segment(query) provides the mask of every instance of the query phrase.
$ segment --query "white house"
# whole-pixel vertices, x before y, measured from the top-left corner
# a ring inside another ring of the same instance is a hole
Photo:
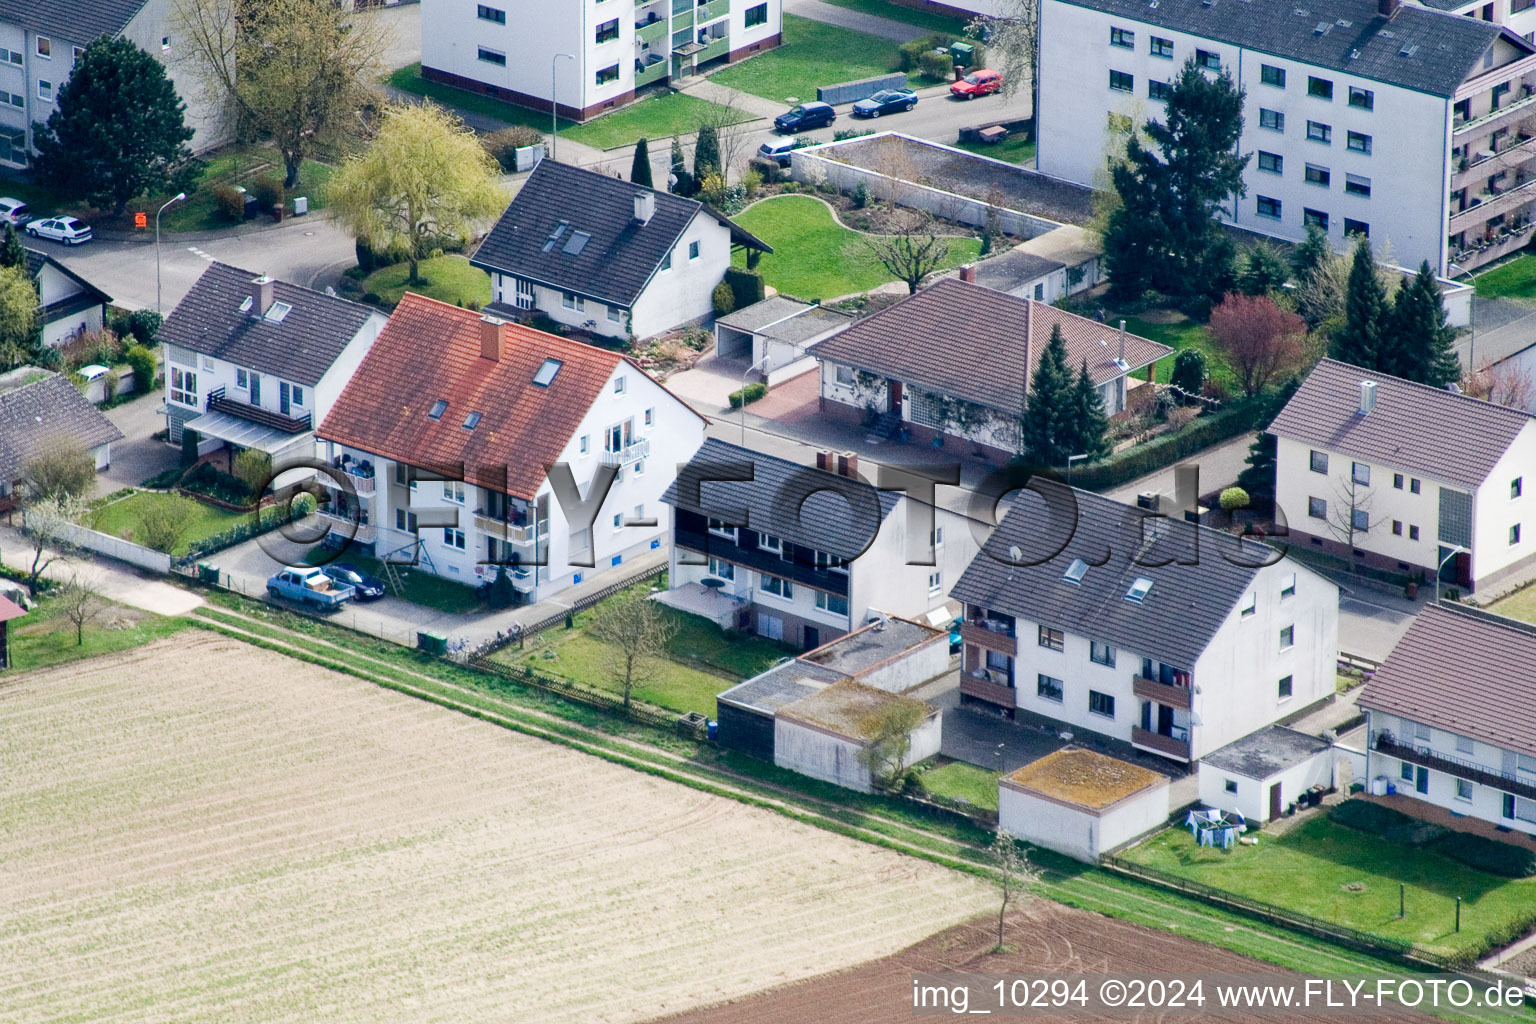
[[[1530,624],[1452,603],[1427,606],[1361,693],[1358,705],[1366,712],[1369,741],[1366,775],[1374,793],[1394,788],[1397,801],[1422,802],[1520,833],[1536,834],[1536,632]]]
[[[1108,416],[1125,409],[1128,375],[1143,369],[1150,381],[1155,361],[1172,352],[1170,348],[1038,301],[976,285],[973,267],[966,267],[959,278],[945,278],[807,349],[821,363],[821,410],[848,419],[859,419],[871,412],[882,418],[874,432],[888,436],[897,429],[925,437],[951,437],[1011,453],[1019,451],[1018,425],[1025,408],[1033,374],[1055,328],[1060,328],[1072,371],[1086,364]]]
[[[85,332],[101,329],[105,323],[105,311],[112,298],[75,272],[44,252],[30,248],[26,249],[27,267],[37,287],[39,295],[38,315],[44,344],[56,348]]]
[[[1511,3],[1404,3],[1399,0],[1322,0],[1305,5],[1177,0],[1046,0],[1041,5],[1038,169],[1086,185],[1103,184],[1106,156],[1121,149],[1132,126],[1161,115],[1168,84],[1190,58],[1212,72],[1227,72],[1246,95],[1240,152],[1254,154],[1244,173],[1247,194],[1223,215],[1240,228],[1291,240],[1301,239],[1310,223],[1323,228],[1337,248],[1355,233],[1390,246],[1398,262],[1415,267],[1424,259],[1440,273],[1477,267],[1529,243],[1536,189],[1536,49],[1512,30],[1481,17]],[[1531,30],[1529,13],[1516,16]]]
[[[1198,767],[1200,802],[1206,806],[1241,813],[1246,821],[1257,827],[1280,816],[1316,786],[1328,790],[1341,787],[1330,743],[1319,738],[1277,725],[1259,730],[1205,756]],[[1339,760],[1354,764],[1347,754]]]
[[[1339,587],[1266,546],[1044,480],[1018,493],[1002,522],[951,591],[963,603],[961,700],[1100,734],[1188,763],[1334,694]]]
[[[1065,747],[999,778],[998,806],[999,828],[1021,839],[1089,863],[1097,863],[1100,856],[1163,826],[1170,812],[1169,777],[1154,771],[1083,748]]]
[[[326,509],[340,536],[371,547],[380,559],[415,562],[435,574],[472,585],[492,579],[504,564],[524,602],[536,602],[665,543],[671,530],[661,495],[702,442],[705,420],[626,357],[608,351],[408,293],[317,432],[340,476]]]
[[[916,619],[945,604],[949,586],[976,551],[976,542],[964,526],[937,522],[933,507],[914,503],[902,491],[880,490],[858,477],[857,455],[820,453],[818,469],[711,438],[695,454],[662,499],[674,508],[668,604],[710,618],[723,626],[752,631],[809,651],[849,632],[882,613]]]
[[[387,321],[379,310],[221,263],[212,263],[165,321],[157,337],[165,344],[165,411],[170,440],[179,443],[184,429],[196,431],[203,453],[220,447],[261,449],[275,458],[315,456],[314,428],[327,415]]]
[[[604,336],[645,338],[713,316],[713,292],[730,266],[733,245],[772,252],[768,246],[700,202],[547,159],[539,164],[470,260],[492,276],[493,299],[490,310],[508,318],[526,317],[536,311],[554,320]]]
[[[616,5],[604,0],[567,0],[557,3],[510,3],[506,0],[467,4],[458,0],[422,0],[422,77],[547,112],[556,100],[560,116],[581,122],[634,100],[637,89],[698,73],[704,65],[742,59],[781,43],[781,0],[626,0]]]
[[[1536,469],[1536,425],[1525,412],[1326,359],[1318,364],[1268,429],[1276,438],[1276,496],[1294,544],[1303,544],[1365,564],[1394,571],[1442,578],[1468,589],[1485,587],[1526,569],[1536,557],[1536,515],[1527,516],[1536,497],[1526,498],[1524,477]]]
[[[125,437],[67,378],[54,373],[48,373],[35,380],[12,387],[0,387],[0,512],[9,512],[14,506],[17,490],[24,483],[29,463],[57,444],[90,452],[98,472],[109,467],[111,459],[111,443]]]
[[[39,2],[35,0],[0,0],[0,166],[25,167],[32,152],[31,125],[46,121],[55,109],[57,94],[84,48],[99,36],[126,38],[164,63],[169,76],[186,105],[186,124],[195,131],[190,146],[199,153],[229,141],[230,127],[221,105],[207,101],[192,69],[175,61],[183,46],[173,30],[173,0],[82,0],[78,2]]]

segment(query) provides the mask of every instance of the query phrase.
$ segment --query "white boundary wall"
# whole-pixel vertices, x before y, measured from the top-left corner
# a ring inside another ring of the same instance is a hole
[[[103,533],[77,525],[64,527],[60,532],[59,541],[61,545],[80,548],[113,558],[157,573],[168,574],[171,570],[171,559],[170,555]],[[25,526],[25,513],[22,520]]]

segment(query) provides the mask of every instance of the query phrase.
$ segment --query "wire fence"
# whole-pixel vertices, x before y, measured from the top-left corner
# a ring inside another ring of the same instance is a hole
[[[515,642],[524,641],[545,630],[564,623],[567,619],[641,582],[655,578],[668,570],[665,563],[631,574],[616,582],[573,601],[568,607],[557,610],[534,622],[518,624],[510,631],[489,640],[482,650],[485,655],[492,654]]]
[[[471,668],[515,682],[532,686],[563,697],[629,718],[644,725],[693,733],[700,731],[694,718],[634,699],[626,705],[621,694],[540,672],[530,666],[516,666],[490,660],[482,655],[468,661]]]

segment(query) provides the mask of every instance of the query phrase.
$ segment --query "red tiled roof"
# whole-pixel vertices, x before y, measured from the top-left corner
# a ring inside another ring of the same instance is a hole
[[[0,623],[25,615],[26,611],[18,605],[4,596],[0,596]]]
[[[809,349],[816,358],[851,366],[1013,415],[1022,415],[1026,385],[1023,372],[1026,360],[1031,377],[1055,326],[1059,323],[1073,372],[1085,361],[1095,384],[1102,384],[1126,372],[1114,364],[1119,354],[1119,329],[1045,304],[950,278],[936,283]],[[1129,333],[1125,338],[1125,359],[1129,370],[1137,370],[1172,352],[1169,347]]]
[[[463,463],[466,481],[531,500],[617,366],[626,362],[638,373],[645,372],[619,354],[512,323],[503,324],[502,357],[495,362],[481,355],[481,314],[407,292],[317,433],[318,437],[423,469]],[[561,367],[547,388],[532,382],[547,358],[560,361]],[[433,405],[442,399],[448,404],[438,420],[428,417]],[[472,411],[482,415],[474,431],[462,426]]]

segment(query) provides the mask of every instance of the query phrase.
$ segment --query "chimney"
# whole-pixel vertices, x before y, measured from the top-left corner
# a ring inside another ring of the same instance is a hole
[[[480,319],[479,325],[480,351],[481,356],[494,362],[500,362],[503,348],[505,321],[489,315],[483,315]]]
[[[823,471],[834,472],[834,460],[831,452],[824,450],[818,450],[816,454],[816,468]]]
[[[1390,19],[1395,15],[1400,5],[1400,0],[1378,0],[1378,13],[1380,17]]]
[[[253,279],[250,283],[250,297],[252,301],[251,315],[255,317],[261,317],[265,315],[272,305],[274,300],[274,279],[266,274]]]
[[[1118,362],[1122,367],[1126,365],[1126,321],[1122,318],[1119,322],[1118,337]]]
[[[840,453],[836,457],[838,475],[851,478],[858,478],[858,454],[852,450]]]
[[[1370,381],[1360,381],[1359,413],[1366,416],[1375,408],[1377,395],[1377,383]]]
[[[959,270],[959,278],[962,282],[971,283],[975,283],[975,268],[974,264],[965,264]]]
[[[633,200],[634,222],[640,225],[646,225],[655,213],[655,194],[649,191],[635,193]]]

